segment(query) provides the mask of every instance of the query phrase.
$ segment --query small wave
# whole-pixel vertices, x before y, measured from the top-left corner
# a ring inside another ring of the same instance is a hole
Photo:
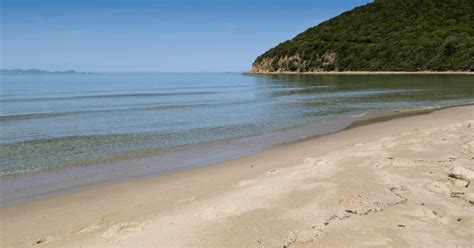
[[[354,118],[359,118],[367,115],[369,112],[362,112],[364,113],[356,114],[348,115],[349,117]]]
[[[8,115],[0,116],[0,121],[23,120],[31,119],[44,118],[56,116],[59,116],[65,114],[64,112],[60,113],[36,113],[26,114]]]
[[[73,96],[65,97],[67,96],[57,97],[44,97],[22,98],[18,98],[0,99],[0,102],[12,102],[33,101],[38,101],[61,100],[84,99],[107,98],[112,98],[135,97],[142,97],[165,96],[180,96],[191,95],[214,94],[224,93],[223,92],[213,91],[202,91],[200,92],[180,92],[158,93],[135,93],[119,94],[93,95]]]
[[[440,104],[431,106],[420,106],[411,108],[401,109],[393,109],[393,111],[400,112],[407,112],[431,110],[437,110],[445,108],[470,105],[474,104],[474,102],[472,101],[468,101],[464,102],[460,99],[457,101],[453,102],[449,102],[442,104],[442,101]]]
[[[224,101],[215,101],[202,103],[182,104],[175,104],[156,106],[146,106],[131,108],[104,109],[86,110],[70,111],[60,112],[38,113],[17,114],[11,115],[6,115],[0,116],[0,121],[8,121],[27,120],[45,118],[76,115],[85,114],[110,113],[114,112],[137,111],[143,111],[164,110],[169,109],[192,108],[200,107],[221,106],[225,106],[239,104],[247,104],[255,102],[259,100],[249,101]]]

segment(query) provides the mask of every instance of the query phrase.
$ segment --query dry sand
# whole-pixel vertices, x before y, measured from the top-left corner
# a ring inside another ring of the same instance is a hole
[[[403,118],[361,126],[318,138],[287,145],[254,155],[184,172],[101,187],[35,202],[1,209],[1,247],[264,247],[390,246],[401,247],[431,247],[436,246],[469,247],[474,245],[474,144],[474,105],[441,110],[428,114]]]

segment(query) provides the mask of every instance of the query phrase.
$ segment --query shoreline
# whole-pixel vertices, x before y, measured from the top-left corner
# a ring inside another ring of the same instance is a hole
[[[51,169],[18,174],[1,176],[0,181],[2,188],[0,200],[0,208],[5,207],[24,204],[95,188],[131,181],[166,175],[183,171],[196,169],[256,154],[288,145],[320,138],[357,127],[395,119],[427,114],[436,111],[449,108],[474,105],[474,103],[467,103],[463,104],[422,108],[377,110],[367,113],[360,117],[350,117],[353,119],[348,124],[344,124],[339,128],[332,130],[319,130],[323,132],[299,137],[293,133],[298,132],[302,129],[321,128],[320,123],[308,124],[300,127],[292,128],[271,134],[267,137],[263,136],[255,136],[227,141],[212,142],[206,146],[197,146],[182,150],[178,150],[162,154],[144,156],[126,159],[108,161],[100,163]],[[290,137],[288,137],[263,144],[259,144],[268,137],[285,135]],[[236,151],[226,152],[221,149],[233,150],[235,141],[246,147]],[[205,154],[202,159],[195,160],[188,157],[196,153]],[[215,149],[220,149],[222,154],[215,153]],[[134,172],[130,172],[130,167],[136,168]],[[152,164],[160,164],[154,169]],[[179,161],[182,165],[176,166]],[[178,162],[175,157],[180,157]],[[256,138],[256,141],[248,141]]]
[[[465,244],[472,242],[474,234],[470,228],[474,222],[472,186],[465,187],[466,181],[471,180],[472,159],[468,153],[472,145],[473,105],[437,110],[424,114],[361,125],[328,135],[276,147],[270,150],[216,164],[155,177],[138,179],[94,188],[20,205],[0,208],[0,218],[3,229],[1,239],[6,246],[27,246],[40,244],[52,247],[87,245],[91,247],[112,246],[116,247],[147,246],[158,243],[164,246],[245,246],[258,247],[264,244],[269,246],[360,245],[409,245],[414,246],[430,244],[440,245]],[[451,170],[457,166],[466,170],[459,172]]]
[[[242,74],[257,75],[323,75],[321,76],[328,75],[359,75],[363,76],[378,75],[465,75],[474,76],[474,72],[464,71],[331,71],[309,72],[259,72],[247,71]]]
[[[231,152],[224,152],[218,155],[211,153],[218,149],[233,149],[232,143],[248,139],[263,140],[265,136],[250,137],[229,141],[211,142],[208,147],[198,146],[159,155],[152,155],[79,166],[75,166],[36,171],[14,175],[0,176],[0,182],[2,189],[0,200],[0,208],[30,203],[82,191],[125,182],[168,175],[185,171],[198,169],[218,163],[224,163],[229,161],[302,142],[321,138],[358,127],[412,116],[425,115],[439,110],[467,106],[474,106],[474,102],[455,105],[422,108],[374,110],[359,117],[353,117],[353,120],[337,129],[324,131],[308,136],[298,137],[293,134],[291,139],[288,138],[264,145],[247,143],[245,149]],[[291,128],[270,135],[276,135],[287,132],[293,133],[300,129],[315,128],[309,124],[296,128]],[[186,157],[189,155],[193,157],[195,153],[204,154],[202,159],[196,161]],[[179,156],[182,165],[176,166],[177,161],[169,159]],[[133,172],[129,171],[131,166],[138,169]],[[152,164],[161,164],[157,168],[153,168]],[[313,123],[318,127],[320,123]]]
[[[273,133],[215,141],[197,145],[185,146],[163,153],[156,153],[150,152],[146,155],[77,166],[71,166],[17,174],[0,176],[0,208],[14,205],[18,205],[103,186],[170,174],[203,167],[251,155],[271,149],[284,144],[339,131],[351,123],[350,119],[356,118],[349,116],[335,116],[319,122],[283,129]],[[195,154],[201,154],[197,158]]]

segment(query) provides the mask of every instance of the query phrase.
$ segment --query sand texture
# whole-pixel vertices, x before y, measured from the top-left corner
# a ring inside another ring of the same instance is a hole
[[[279,147],[262,153],[198,169],[92,189],[31,203],[0,209],[2,247],[328,247],[357,246],[428,247],[468,247],[474,244],[474,106],[463,106],[436,111],[432,113],[365,125],[325,136]]]

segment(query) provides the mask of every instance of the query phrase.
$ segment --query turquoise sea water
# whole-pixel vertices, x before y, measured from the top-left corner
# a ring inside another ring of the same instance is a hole
[[[269,134],[307,125],[316,125],[324,120],[326,124],[333,117],[342,118],[361,114],[375,110],[442,106],[474,102],[474,76],[305,76],[247,75],[236,73],[183,74],[136,74],[47,75],[1,75],[0,110],[1,139],[0,144],[0,175],[8,175],[41,170],[96,163],[106,161],[164,153],[182,147],[194,147],[211,142],[224,141]]]

